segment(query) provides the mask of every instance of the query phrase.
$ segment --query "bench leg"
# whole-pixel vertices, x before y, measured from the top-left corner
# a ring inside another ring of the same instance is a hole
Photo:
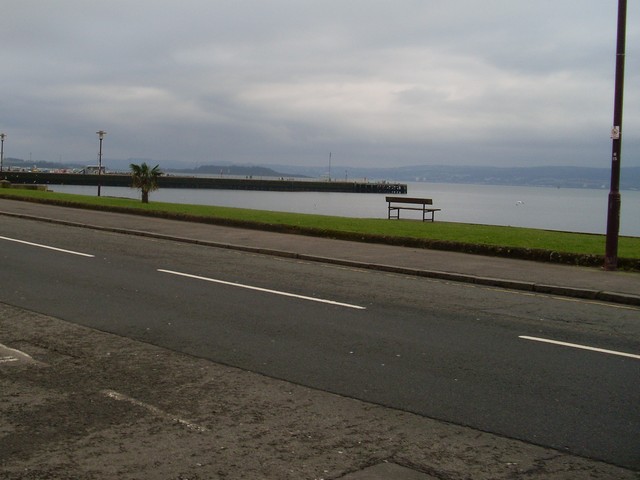
[[[423,222],[429,220],[429,221],[434,222],[434,217],[435,211],[433,210],[430,211],[426,209],[427,208],[423,206]],[[427,218],[427,214],[429,213],[431,214],[431,218],[429,219]]]

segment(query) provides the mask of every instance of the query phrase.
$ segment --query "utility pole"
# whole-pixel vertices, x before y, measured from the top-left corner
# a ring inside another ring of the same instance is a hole
[[[611,133],[612,145],[612,163],[610,193],[608,199],[608,209],[605,258],[604,269],[610,271],[616,270],[617,264],[619,228],[620,224],[621,196],[619,191],[621,162],[622,125],[625,55],[626,23],[627,0],[618,0],[618,14],[616,60],[613,126]]]

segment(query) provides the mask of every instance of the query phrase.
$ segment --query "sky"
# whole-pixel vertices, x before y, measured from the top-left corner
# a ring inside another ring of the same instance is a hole
[[[95,165],[98,154],[98,130],[104,130],[103,163],[146,158],[165,167],[186,167],[227,163],[235,164],[316,166],[328,163],[356,167],[390,167],[415,165],[562,166],[611,167],[611,131],[613,115],[617,11],[617,0],[321,0],[108,0],[2,0],[0,26],[0,132],[5,132],[4,157]],[[622,166],[640,166],[640,3],[631,1],[628,6]]]

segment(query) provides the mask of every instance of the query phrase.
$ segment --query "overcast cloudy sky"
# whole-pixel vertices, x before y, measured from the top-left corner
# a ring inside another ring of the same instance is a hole
[[[321,0],[109,0],[4,0],[0,20],[0,131],[6,133],[5,157],[95,164],[98,147],[97,130],[105,129],[104,159],[150,158],[164,166],[193,166],[221,163],[324,165],[332,151],[333,164],[347,166],[400,166],[426,164],[516,166],[555,165],[610,166],[617,7],[617,0]],[[631,1],[628,14],[623,166],[640,166],[640,3]]]

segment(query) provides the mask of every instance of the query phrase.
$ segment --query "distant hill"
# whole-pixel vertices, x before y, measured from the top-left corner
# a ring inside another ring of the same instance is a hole
[[[406,167],[397,170],[402,177],[408,180],[444,183],[468,183],[498,185],[532,186],[549,187],[578,188],[609,188],[611,172],[606,168],[568,167],[557,166],[547,167],[479,167],[426,166],[422,167]],[[640,167],[622,168],[621,177],[621,189],[640,189]]]
[[[533,167],[504,167],[420,165],[394,168],[359,168],[340,166],[332,166],[331,177],[337,179],[356,179],[383,180],[403,182],[417,182],[471,184],[580,188],[609,188],[611,172],[609,168],[569,167],[565,166]],[[620,188],[628,190],[640,190],[640,167],[623,167],[621,173]],[[275,168],[314,177],[327,174],[327,167],[300,167],[280,165],[272,165]]]
[[[402,182],[419,182],[550,187],[610,189],[610,168],[570,167],[566,166],[524,167],[453,166],[439,165],[420,165],[390,168],[365,168],[334,165],[331,169],[331,178],[335,180],[358,180]],[[193,169],[160,167],[165,173],[223,175],[254,177],[293,178],[326,178],[329,172],[327,166],[265,165],[240,165],[227,164],[199,166]],[[29,162],[14,158],[4,158],[3,166],[8,167],[50,169],[80,169],[87,165],[43,161]],[[619,187],[623,190],[640,190],[640,167],[622,167]],[[108,170],[116,170],[122,165],[121,171],[128,171],[129,164],[145,162],[152,166],[160,163],[151,159],[130,159],[124,160],[103,160]]]
[[[63,163],[47,161],[34,161],[30,162],[15,158],[3,158],[3,168],[12,167],[26,169],[38,168],[39,169],[67,169],[71,170],[84,168],[87,165],[83,165],[71,163]]]
[[[162,169],[168,173],[197,174],[206,174],[242,176],[251,177],[270,177],[279,178],[284,177],[288,178],[295,177],[305,177],[305,175],[285,173],[279,172],[268,167],[264,166],[229,165],[206,165],[191,169]]]

